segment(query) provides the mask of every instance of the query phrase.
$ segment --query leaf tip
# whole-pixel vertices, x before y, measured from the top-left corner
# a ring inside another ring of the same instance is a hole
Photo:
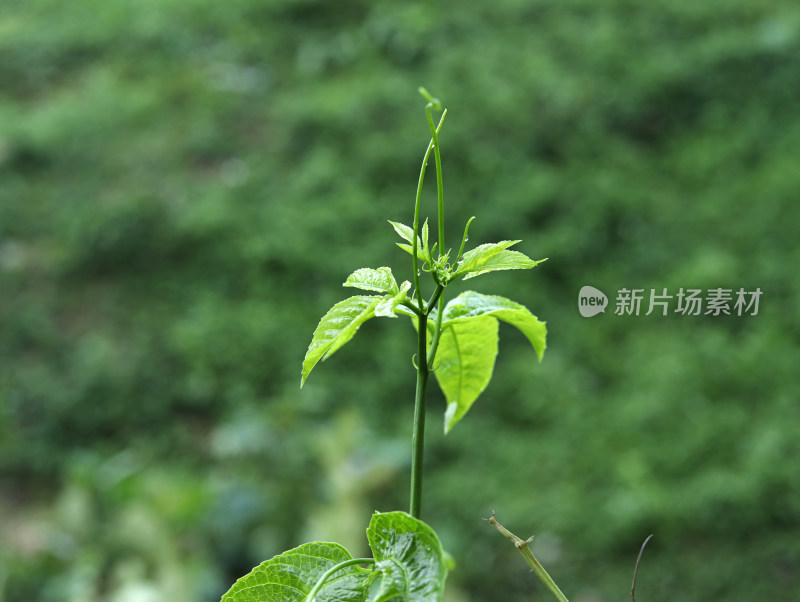
[[[539,346],[534,345],[534,349],[537,356],[539,362],[542,362],[544,354],[547,348],[547,333],[546,322],[540,321],[543,331],[541,339],[541,345]]]
[[[444,420],[444,434],[447,435],[459,419],[455,417],[458,409],[458,403],[454,401],[449,403],[446,410]]]

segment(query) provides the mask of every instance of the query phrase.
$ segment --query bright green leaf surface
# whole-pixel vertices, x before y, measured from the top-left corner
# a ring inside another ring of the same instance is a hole
[[[413,249],[411,245],[403,243],[396,243],[397,246],[408,253],[413,256]]]
[[[464,276],[464,280],[489,272],[502,270],[529,269],[546,260],[532,260],[524,254],[518,251],[502,250],[486,259],[468,270]],[[466,272],[463,268],[458,271],[459,275]]]
[[[400,243],[396,243],[397,246],[409,254],[413,256],[413,249],[410,244]],[[433,263],[429,259],[427,255],[423,251],[421,247],[418,250],[418,258],[424,262]]]
[[[367,531],[367,536],[379,569],[382,573],[382,583],[377,595],[380,601],[399,599],[405,602],[437,602],[443,599],[444,586],[447,570],[445,556],[438,538],[434,531],[424,523],[403,512],[374,513]]]
[[[352,558],[345,548],[335,543],[314,542],[305,544],[274,557],[264,562],[236,582],[222,598],[221,602],[302,602],[322,575],[333,566]],[[364,587],[364,582],[370,571],[352,565],[335,572],[325,583],[316,598],[316,602],[365,602],[367,594]]]
[[[546,323],[541,321],[524,306],[501,296],[485,295],[472,291],[466,291],[447,303],[444,310],[443,325],[458,323],[480,316],[492,316],[508,323],[519,329],[528,339],[536,351],[537,356],[540,361],[546,348]]]
[[[434,363],[434,373],[447,401],[444,429],[446,434],[463,417],[491,379],[498,349],[498,327],[497,320],[488,316],[476,316],[463,320],[444,323]]]
[[[397,306],[407,298],[407,293],[411,285],[409,281],[404,281],[399,290],[395,295],[386,297],[375,307],[375,315],[381,317],[397,318],[396,310]]]
[[[428,239],[429,233],[428,224],[428,220],[426,219],[423,224],[422,229],[422,235],[423,253],[422,257],[431,263],[431,256],[430,252]]]
[[[364,290],[395,294],[398,292],[398,285],[389,267],[380,267],[376,269],[368,268],[361,268],[352,273],[342,285],[346,287],[354,287]]]
[[[411,227],[401,223],[389,221],[399,236],[408,242],[408,243],[413,244],[413,230]],[[418,243],[421,249],[422,248],[422,244],[420,239],[418,237]]]
[[[464,274],[479,269],[483,265],[494,255],[520,242],[518,239],[511,241],[503,241],[496,243],[483,244],[464,253],[461,260],[457,266],[456,275]]]
[[[409,243],[408,245],[401,243],[396,243],[400,248],[413,255],[413,229],[401,223],[389,221],[399,236]],[[427,237],[427,219],[423,225],[423,238],[417,237],[418,253],[418,257],[425,261],[431,263]]]
[[[381,572],[381,580],[379,588],[374,597],[369,602],[387,602],[397,597],[403,600],[408,600],[409,586],[408,577],[403,567],[395,558],[390,558],[376,563],[375,568]]]
[[[301,388],[309,373],[320,359],[326,359],[345,344],[354,336],[361,324],[375,315],[375,310],[384,298],[379,296],[353,296],[338,303],[331,308],[320,321],[314,333],[303,362],[301,381]]]

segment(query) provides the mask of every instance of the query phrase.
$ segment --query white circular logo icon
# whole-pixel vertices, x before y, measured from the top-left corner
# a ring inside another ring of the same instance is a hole
[[[582,287],[579,292],[578,299],[578,307],[580,314],[584,317],[591,317],[604,312],[608,304],[608,300],[605,294],[601,291],[594,287],[586,285]]]

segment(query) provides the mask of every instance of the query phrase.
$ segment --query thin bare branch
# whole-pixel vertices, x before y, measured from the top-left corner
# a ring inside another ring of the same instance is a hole
[[[636,561],[631,591],[632,602],[636,602],[635,597],[635,593],[636,583],[638,572],[639,566],[645,547],[650,540],[654,536],[651,533],[644,541],[641,547]]]
[[[491,517],[485,520],[495,527],[501,534],[512,542],[536,575],[558,602],[568,602],[567,598],[563,594],[550,576],[533,554],[528,545],[533,539],[532,535],[528,540],[524,540],[511,532],[498,522],[493,511]]]

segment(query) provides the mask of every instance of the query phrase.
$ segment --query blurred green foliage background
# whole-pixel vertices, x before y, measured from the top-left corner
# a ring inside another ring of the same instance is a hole
[[[448,580],[449,602],[548,599],[512,546],[481,520],[495,508],[501,521],[522,536],[535,532],[534,550],[573,602],[625,600],[638,547],[648,533],[657,535],[645,554],[637,592],[640,600],[796,601],[800,595],[800,281],[794,273],[800,263],[800,8],[794,0],[500,1],[494,3],[277,0],[75,0],[3,0],[0,29],[0,601],[214,602],[237,577],[265,558],[312,539],[337,540],[362,555],[370,512],[407,508],[415,338],[409,324],[374,319],[299,391],[300,364],[317,320],[348,292],[339,286],[356,267],[388,265],[404,280],[411,269],[386,220],[410,223],[417,172],[429,135],[417,86],[426,85],[450,109],[442,135],[449,242],[453,245],[472,214],[471,244],[519,238],[521,252],[551,259],[531,272],[500,273],[467,283],[480,292],[502,294],[525,304],[549,324],[549,348],[541,365],[522,336],[505,326],[494,380],[467,418],[446,439],[442,433],[443,398],[432,387],[423,513],[459,564]],[[762,288],[758,316],[579,316],[576,293],[587,283],[613,296],[619,288]],[[429,186],[424,202],[432,217],[435,195]]]

